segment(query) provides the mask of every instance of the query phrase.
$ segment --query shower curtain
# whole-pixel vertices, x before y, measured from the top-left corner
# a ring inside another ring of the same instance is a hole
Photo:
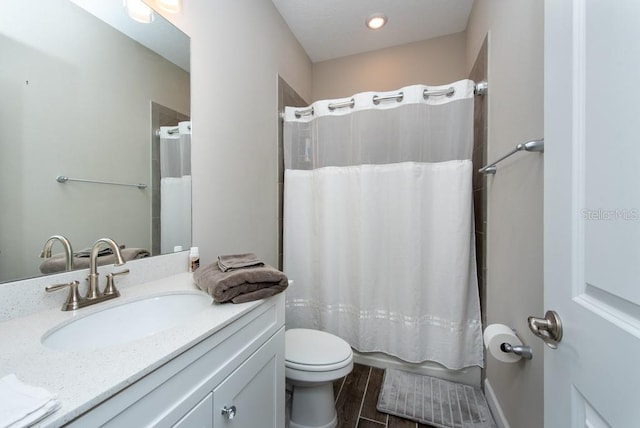
[[[187,250],[191,245],[191,121],[179,122],[178,127],[160,127],[160,219],[161,253],[173,252],[176,247]]]
[[[308,109],[286,107],[284,127],[285,179],[284,210],[284,270],[295,283],[286,291],[287,326],[321,329],[340,336],[361,352],[383,352],[409,362],[435,361],[451,369],[483,365],[483,350],[475,255],[472,198],[473,82],[465,80],[441,87],[416,85],[385,93],[360,93],[349,99],[317,101]]]

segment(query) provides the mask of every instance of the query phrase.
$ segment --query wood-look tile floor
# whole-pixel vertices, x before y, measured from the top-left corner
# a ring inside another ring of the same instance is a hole
[[[336,408],[338,419],[338,428],[431,428],[431,425],[425,425],[376,411],[376,406],[383,379],[384,370],[359,364],[354,364],[354,369],[349,375],[334,382],[334,396],[336,400]]]

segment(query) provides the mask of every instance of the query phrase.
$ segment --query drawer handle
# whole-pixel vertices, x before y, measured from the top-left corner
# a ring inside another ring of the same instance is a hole
[[[236,407],[234,406],[229,407],[225,406],[221,409],[221,414],[227,418],[227,419],[232,420],[236,415]]]

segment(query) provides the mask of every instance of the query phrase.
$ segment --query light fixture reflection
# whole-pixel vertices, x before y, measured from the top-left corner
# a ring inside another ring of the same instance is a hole
[[[154,15],[152,9],[148,6],[141,0],[124,0],[124,5],[126,9],[129,16],[133,19],[138,22],[145,23],[151,23],[154,19]]]
[[[366,21],[365,22],[366,26],[370,29],[375,30],[382,28],[386,23],[387,22],[387,18],[384,14],[380,13],[376,13],[368,17]]]
[[[166,12],[171,13],[178,13],[182,11],[182,0],[156,0],[155,2],[158,8]]]

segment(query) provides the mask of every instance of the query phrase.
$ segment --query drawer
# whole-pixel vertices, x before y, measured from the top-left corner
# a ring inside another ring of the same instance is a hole
[[[213,428],[213,393],[210,393],[173,426],[173,428]]]

